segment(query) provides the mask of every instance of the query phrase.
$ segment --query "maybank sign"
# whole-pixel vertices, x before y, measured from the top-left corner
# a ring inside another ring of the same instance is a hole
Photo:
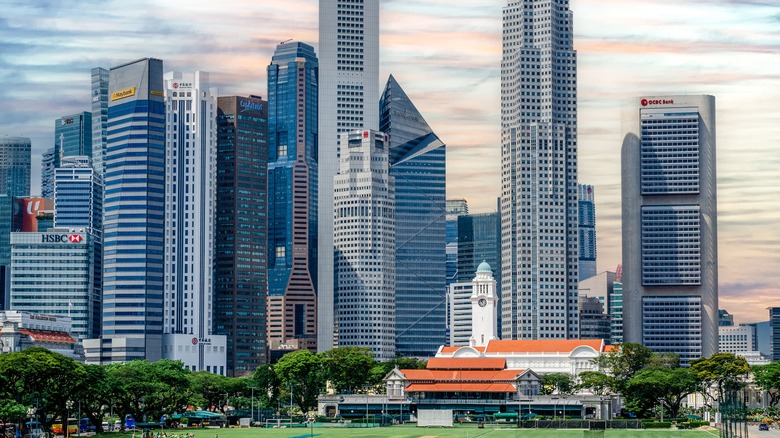
[[[133,87],[125,89],[114,92],[111,96],[111,100],[114,101],[122,99],[129,97],[134,96],[136,92],[136,87]]]

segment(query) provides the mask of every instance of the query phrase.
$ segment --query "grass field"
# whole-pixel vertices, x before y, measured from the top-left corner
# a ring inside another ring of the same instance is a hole
[[[676,438],[714,438],[718,436],[717,432],[673,430],[609,430],[603,433],[580,430],[544,430],[504,428],[496,429],[486,425],[485,429],[478,429],[473,426],[464,426],[449,428],[420,428],[412,426],[398,426],[378,428],[331,428],[313,427],[313,433],[316,438],[473,438],[479,437],[492,438],[511,438],[515,437],[530,438]],[[195,438],[249,438],[258,437],[281,438],[310,438],[310,428],[298,428],[264,429],[260,428],[244,429],[232,428],[234,429],[194,429]],[[131,438],[132,434],[104,433],[95,438]],[[136,438],[140,438],[141,434],[136,434]]]

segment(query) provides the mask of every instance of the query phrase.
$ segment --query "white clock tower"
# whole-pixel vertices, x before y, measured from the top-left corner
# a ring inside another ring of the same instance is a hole
[[[470,340],[470,346],[485,346],[487,342],[493,339],[497,339],[497,305],[498,299],[495,292],[496,288],[496,282],[492,275],[492,270],[489,264],[484,261],[478,267],[475,278],[472,281],[473,292],[471,297],[472,309],[472,334]]]

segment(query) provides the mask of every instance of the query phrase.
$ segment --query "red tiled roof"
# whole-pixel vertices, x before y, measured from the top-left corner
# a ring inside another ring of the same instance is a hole
[[[434,383],[432,384],[411,384],[404,391],[408,393],[419,392],[489,392],[512,393],[516,392],[516,389],[513,385],[505,383]]]
[[[430,358],[427,363],[426,368],[432,370],[443,369],[450,370],[463,370],[467,369],[478,370],[502,370],[506,368],[506,360],[503,358]]]
[[[513,381],[518,375],[523,373],[523,370],[424,370],[415,369],[411,370],[400,370],[409,382],[451,382],[455,381],[462,382],[466,381],[470,382]]]
[[[581,346],[587,346],[592,348],[598,352],[603,352],[605,345],[601,339],[571,340],[558,339],[556,340],[490,340],[486,348],[486,353],[569,353]]]
[[[66,333],[58,332],[50,332],[37,330],[21,329],[20,332],[21,334],[29,336],[34,341],[44,342],[67,343],[71,344],[77,342],[73,337]]]
[[[619,346],[617,345],[606,345],[604,348],[604,352],[615,352],[619,350]]]

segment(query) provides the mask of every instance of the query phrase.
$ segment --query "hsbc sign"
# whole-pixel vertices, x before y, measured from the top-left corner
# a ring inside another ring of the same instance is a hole
[[[83,239],[82,235],[76,234],[41,234],[41,243],[80,243]]]

